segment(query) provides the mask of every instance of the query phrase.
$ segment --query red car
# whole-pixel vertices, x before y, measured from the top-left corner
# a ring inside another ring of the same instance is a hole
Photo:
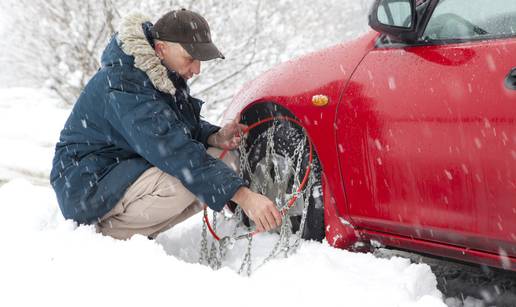
[[[369,17],[369,24],[375,30],[354,41],[338,45],[277,66],[245,86],[234,99],[224,117],[230,119],[241,113],[242,122],[250,124],[271,116],[288,116],[302,123],[304,130],[279,119],[274,134],[266,135],[267,127],[252,129],[246,145],[252,154],[248,158],[254,181],[261,180],[262,192],[273,198],[285,192],[287,187],[277,182],[278,175],[260,173],[259,165],[269,162],[264,145],[271,136],[276,144],[275,163],[283,163],[294,150],[304,133],[308,134],[316,153],[315,169],[322,190],[311,197],[304,238],[322,239],[339,248],[354,248],[363,243],[377,242],[386,246],[441,256],[516,271],[516,0],[487,0],[376,0]]]

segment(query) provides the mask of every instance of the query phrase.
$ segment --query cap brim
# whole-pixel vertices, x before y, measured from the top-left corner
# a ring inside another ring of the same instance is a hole
[[[218,58],[225,59],[225,57],[212,42],[208,43],[181,43],[181,45],[193,58],[201,61],[205,61],[212,60]]]

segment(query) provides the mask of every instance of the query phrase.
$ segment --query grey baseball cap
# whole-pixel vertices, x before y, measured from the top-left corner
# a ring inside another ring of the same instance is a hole
[[[171,11],[162,16],[153,27],[152,34],[154,39],[178,43],[195,59],[202,61],[206,61],[218,58],[225,59],[224,55],[219,50],[212,41],[210,29],[208,23],[199,13],[184,9]]]

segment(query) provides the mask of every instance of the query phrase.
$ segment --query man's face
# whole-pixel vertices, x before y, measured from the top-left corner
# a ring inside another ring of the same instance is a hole
[[[170,70],[174,70],[186,80],[192,78],[194,74],[197,75],[200,73],[200,67],[201,65],[199,60],[194,59],[182,48],[180,44],[174,43],[169,42],[157,41],[155,45],[155,49],[156,53],[162,60],[165,66]]]

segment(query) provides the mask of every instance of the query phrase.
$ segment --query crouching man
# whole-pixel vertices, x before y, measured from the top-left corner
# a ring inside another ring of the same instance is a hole
[[[223,161],[216,159],[222,149],[235,149],[240,141],[239,133],[246,127],[235,120],[221,128],[200,119],[200,113],[203,102],[190,96],[187,80],[201,71],[201,62],[224,57],[211,40],[208,22],[197,13],[183,9],[165,14],[153,25],[145,16],[137,14],[127,16],[103,52],[100,69],[87,84],[77,101],[62,131],[56,147],[50,179],[64,217],[82,224],[96,224],[98,232],[120,239],[126,239],[137,233],[152,238],[198,212],[206,205],[218,212],[232,199],[256,223],[258,232],[273,229],[281,223],[280,213],[269,199],[248,189],[245,182],[235,173],[235,164],[230,155]]]

